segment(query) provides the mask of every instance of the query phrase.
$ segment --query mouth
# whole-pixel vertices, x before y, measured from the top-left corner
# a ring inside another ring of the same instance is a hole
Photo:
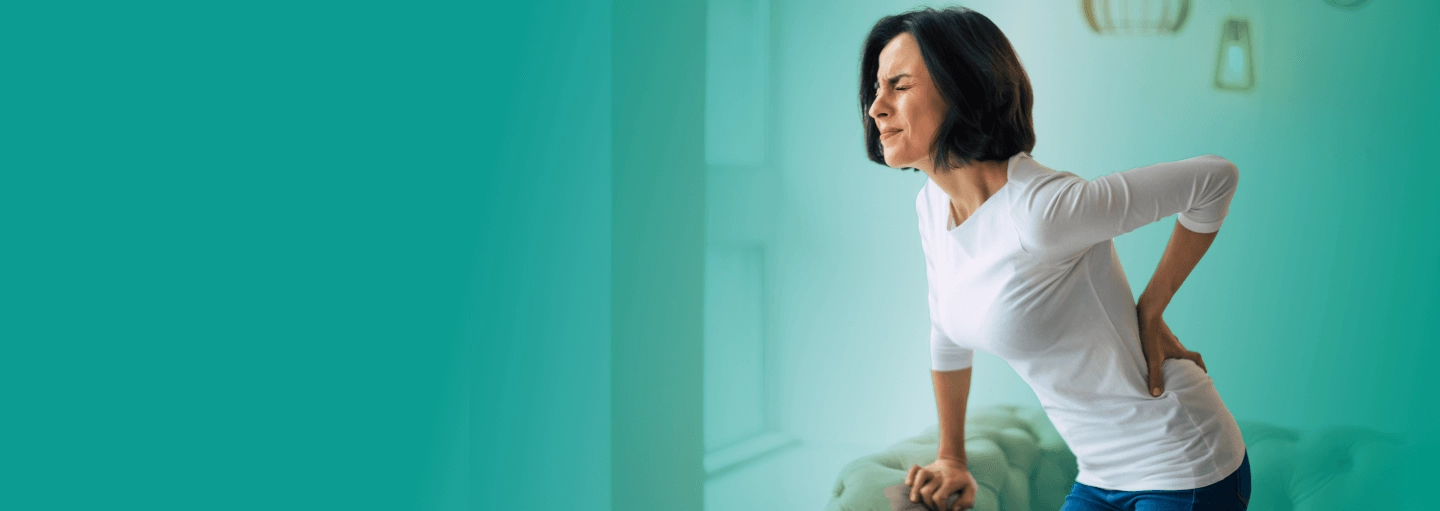
[[[884,139],[885,137],[899,133],[899,132],[903,130],[896,129],[892,130],[888,130],[884,132],[880,135],[880,138]]]

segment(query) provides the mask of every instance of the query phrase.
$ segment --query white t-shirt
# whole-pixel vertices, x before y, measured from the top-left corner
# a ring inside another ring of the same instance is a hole
[[[1111,239],[1174,214],[1185,228],[1205,234],[1220,229],[1238,181],[1237,167],[1224,158],[1210,155],[1141,167],[1089,180],[1042,166],[1022,151],[1008,159],[1006,183],[956,228],[949,212],[949,195],[928,178],[916,201],[929,287],[932,369],[943,372],[971,367],[974,349],[1003,358],[1034,390],[1049,418],[1078,460],[1078,482],[1097,487],[1123,491],[1192,489],[1218,482],[1240,467],[1245,450],[1241,433],[1206,372],[1190,360],[1166,359],[1163,363],[1164,393],[1152,398],[1147,388],[1148,368],[1139,342],[1136,303]]]

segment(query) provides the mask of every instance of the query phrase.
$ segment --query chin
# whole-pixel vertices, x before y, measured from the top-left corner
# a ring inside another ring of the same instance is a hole
[[[902,163],[900,158],[896,157],[894,151],[886,151],[885,157],[886,165],[895,168],[903,168],[907,166]]]

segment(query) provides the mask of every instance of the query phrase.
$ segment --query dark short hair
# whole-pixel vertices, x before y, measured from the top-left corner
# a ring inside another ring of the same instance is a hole
[[[917,42],[925,65],[940,94],[950,106],[930,148],[937,172],[975,162],[1004,160],[1021,151],[1030,152],[1035,143],[1032,115],[1033,95],[1029,79],[1009,41],[996,25],[984,15],[964,7],[955,6],[939,10],[927,7],[879,19],[864,41],[860,66],[860,102],[868,159],[884,165],[885,161],[877,127],[868,112],[877,95],[878,56],[884,46],[901,33],[910,33]]]

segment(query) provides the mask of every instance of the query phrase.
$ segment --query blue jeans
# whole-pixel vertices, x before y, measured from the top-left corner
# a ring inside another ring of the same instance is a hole
[[[1182,490],[1119,491],[1099,488],[1076,482],[1067,496],[1060,511],[1132,511],[1213,510],[1247,510],[1251,487],[1250,468],[1247,451],[1240,467],[1223,480],[1201,488]]]

